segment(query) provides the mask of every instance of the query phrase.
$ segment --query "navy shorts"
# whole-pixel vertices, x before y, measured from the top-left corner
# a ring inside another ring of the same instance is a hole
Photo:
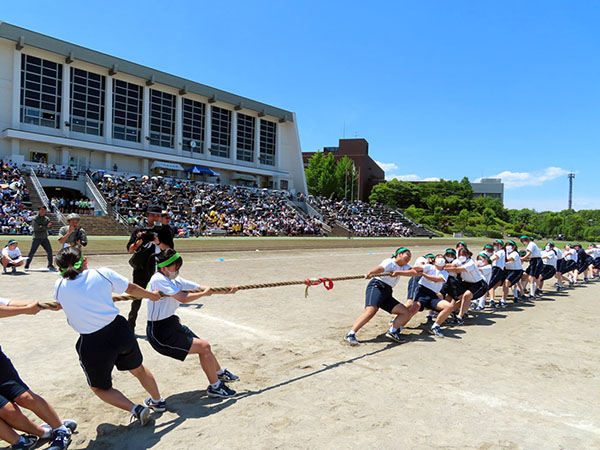
[[[497,285],[498,283],[502,283],[505,279],[506,275],[504,269],[503,269],[499,267],[495,266],[493,267],[492,268],[492,272],[489,284],[490,289]]]
[[[599,269],[600,269],[600,257],[593,259],[593,264],[594,268]]]
[[[519,281],[521,280],[523,274],[523,270],[519,269],[520,270],[506,270],[506,279],[509,283],[509,287],[513,286],[515,284]]]
[[[580,273],[584,272],[589,266],[592,262],[593,261],[591,257],[592,256],[586,255],[586,257],[584,258],[580,258],[577,266]]]
[[[420,303],[420,311],[423,311],[425,309],[429,309],[436,310],[438,304],[442,301],[435,292],[425,286],[419,285],[415,295],[414,301]]]
[[[563,258],[557,260],[557,272],[562,274],[566,263],[566,260]]]
[[[193,343],[193,339],[198,337],[186,326],[182,325],[178,316],[174,315],[165,319],[156,321],[147,321],[147,334],[148,340],[151,345],[158,353],[181,361],[185,360]]]
[[[483,280],[474,283],[466,282],[462,281],[460,285],[459,291],[459,295],[463,295],[466,291],[470,291],[474,297],[471,298],[476,299],[485,296],[488,290],[488,284]]]
[[[538,278],[540,275],[544,266],[542,258],[537,257],[539,258],[532,258],[530,259],[530,263],[526,271],[527,274],[534,277],[534,278]]]
[[[80,363],[86,375],[89,386],[100,389],[106,390],[112,387],[111,373],[114,366],[121,371],[134,370],[142,364],[143,358],[134,334],[126,319],[119,315],[112,322],[94,333],[80,335],[76,345],[77,352],[79,356]]]
[[[419,282],[422,277],[423,276],[416,276],[410,278],[408,284],[407,300],[408,299],[414,299],[417,291],[419,287]]]
[[[393,298],[393,291],[392,287],[380,280],[372,279],[368,284],[366,290],[365,306],[373,306],[382,309],[391,314],[394,307],[400,304],[397,300]]]
[[[551,278],[556,274],[556,270],[553,266],[546,264],[545,264],[542,270],[541,276],[543,280],[547,280]]]
[[[567,273],[577,269],[577,262],[573,260],[565,260],[564,266],[562,267],[561,272],[562,274]]]
[[[449,277],[442,287],[441,292],[444,297],[448,296],[456,300],[459,296],[459,288],[460,282],[458,277],[447,276]]]
[[[9,358],[4,354],[0,347],[0,408],[4,407],[7,403],[11,402],[20,395],[29,390],[29,388],[21,379]]]

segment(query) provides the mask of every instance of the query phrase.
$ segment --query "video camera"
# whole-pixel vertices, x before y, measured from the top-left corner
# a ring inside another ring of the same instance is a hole
[[[155,238],[163,225],[159,222],[155,223],[153,227],[146,227],[139,231],[141,232],[140,238],[144,244],[154,241]]]

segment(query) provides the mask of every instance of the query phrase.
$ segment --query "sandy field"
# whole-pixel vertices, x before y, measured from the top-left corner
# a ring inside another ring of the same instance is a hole
[[[449,329],[444,340],[428,335],[423,312],[407,325],[408,342],[400,345],[384,338],[390,316],[381,311],[358,335],[361,346],[349,347],[342,338],[363,309],[366,280],[338,282],[330,292],[320,286],[312,287],[306,300],[302,286],[245,291],[229,296],[215,296],[179,308],[181,320],[200,336],[209,341],[221,364],[242,378],[231,386],[239,392],[237,398],[226,400],[208,399],[205,389],[208,383],[194,356],[181,363],[157,354],[145,340],[145,305],[136,329],[146,365],[153,371],[169,409],[144,428],[129,422],[129,414],[101,402],[88,388],[75,351],[76,334],[67,324],[63,313],[43,311],[36,316],[21,316],[1,320],[0,343],[30,387],[51,402],[62,417],[78,420],[79,429],[73,438],[72,449],[366,449],[600,449],[600,329],[597,324],[600,282],[592,282],[515,307],[480,313],[463,327]],[[383,248],[214,252],[184,254],[183,277],[216,286],[366,273],[396,248]],[[50,300],[56,275],[43,271],[44,258],[36,258],[29,274],[0,276],[1,296],[22,300]],[[131,374],[114,371],[114,385],[138,403],[147,395]],[[129,277],[128,256],[99,255],[89,257],[90,267],[108,266]],[[405,301],[407,279],[402,279],[395,291],[396,298]],[[429,246],[413,246],[413,257],[441,249]],[[130,306],[118,303],[124,316]]]

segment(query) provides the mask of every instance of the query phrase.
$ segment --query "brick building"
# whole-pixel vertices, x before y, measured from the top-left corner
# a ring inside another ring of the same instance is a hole
[[[361,137],[356,139],[339,139],[339,147],[324,147],[324,154],[333,153],[336,161],[346,156],[354,161],[355,167],[360,172],[358,200],[367,201],[373,187],[379,183],[385,181],[385,172],[368,154],[369,143]],[[304,166],[306,169],[309,160],[316,152],[302,152]]]

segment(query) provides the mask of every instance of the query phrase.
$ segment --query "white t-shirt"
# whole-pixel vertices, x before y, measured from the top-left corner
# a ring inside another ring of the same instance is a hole
[[[564,258],[563,253],[559,248],[555,247],[554,248],[555,253],[556,251],[557,259],[560,260]]]
[[[552,250],[547,251],[545,250],[541,253],[542,255],[543,263],[547,265],[549,265],[555,268],[556,268],[557,264],[557,257],[556,253]]]
[[[492,265],[487,264],[487,265],[480,267],[479,268],[480,271],[485,281],[489,284],[491,278],[492,272]]]
[[[66,315],[69,325],[80,334],[90,334],[103,328],[112,322],[120,312],[112,300],[112,293],[121,294],[128,288],[129,283],[128,279],[109,268],[87,269],[72,280],[61,278],[55,282],[54,298],[62,307]]]
[[[429,264],[425,264],[423,267],[423,273],[432,276],[442,276],[444,280],[443,282],[434,282],[427,279],[423,277],[419,280],[419,284],[431,290],[436,293],[439,293],[444,283],[448,277],[448,273],[444,270],[439,270],[435,265]]]
[[[504,249],[500,248],[499,250],[494,252],[494,254],[498,259],[494,260],[492,263],[492,267],[499,267],[500,269],[504,269],[506,262],[506,253]]]
[[[193,282],[184,279],[178,276],[173,280],[171,280],[160,272],[156,272],[151,278],[147,289],[153,291],[158,290],[168,296],[156,301],[152,301],[148,299],[147,307],[148,311],[148,321],[155,321],[162,320],[172,316],[180,305],[180,302],[171,296],[176,294],[184,290],[191,290],[196,289],[200,286]]]
[[[421,256],[417,258],[414,264],[414,266],[422,266],[426,264],[427,264],[427,260],[425,257]]]
[[[567,261],[572,260],[576,262],[577,262],[578,258],[577,252],[573,249],[572,248],[568,250],[565,250],[564,255],[564,256]]]
[[[520,255],[515,251],[513,251],[513,252],[507,255],[506,268],[508,270],[522,270],[522,264],[520,259]],[[508,258],[513,258],[513,260],[509,262]]]
[[[465,272],[460,272],[461,279],[465,282],[470,283],[475,283],[484,279],[478,267],[473,260],[469,258],[469,259],[460,266],[465,269]]]
[[[21,256],[21,252],[19,248],[17,246],[14,250],[10,250],[7,245],[6,247],[2,248],[1,253],[4,256],[6,256],[12,260],[14,260],[20,257]]]
[[[539,247],[532,241],[531,240],[527,246],[527,250],[531,252],[531,258],[539,258],[541,257],[541,253]]]
[[[0,297],[0,304],[7,306],[9,305],[10,301],[9,299]]]
[[[384,268],[384,272],[403,271],[410,270],[411,266],[409,265],[399,266],[396,262],[395,258],[387,258],[379,264]],[[392,287],[395,287],[399,280],[399,277],[394,277],[385,276],[381,277],[375,277],[373,278],[381,281],[387,284]]]

